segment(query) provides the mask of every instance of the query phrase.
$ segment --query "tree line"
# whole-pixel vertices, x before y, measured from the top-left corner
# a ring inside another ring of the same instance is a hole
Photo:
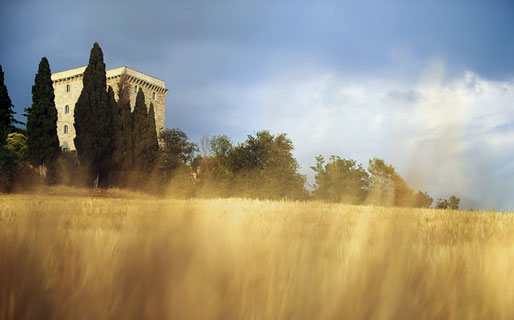
[[[306,177],[299,173],[299,165],[292,153],[295,146],[285,133],[275,135],[265,130],[249,135],[244,142],[235,144],[225,135],[203,138],[199,145],[190,141],[181,129],[165,129],[157,136],[154,105],[146,105],[143,91],[139,87],[133,111],[131,105],[128,79],[122,74],[117,85],[117,95],[106,83],[106,74],[102,49],[96,42],[90,52],[89,62],[83,76],[83,88],[75,107],[74,118],[76,151],[62,152],[57,135],[57,113],[49,63],[45,56],[41,60],[32,90],[32,106],[24,110],[27,120],[26,129],[17,128],[12,104],[5,85],[3,71],[0,65],[0,191],[9,191],[17,181],[26,186],[34,183],[79,185],[94,187],[114,187],[131,188],[156,192],[167,192],[186,197],[243,197],[269,199],[317,200],[355,204],[371,204],[393,206],[430,207],[434,199],[425,192],[412,190],[391,165],[378,158],[369,159],[367,170],[354,160],[333,155],[327,160],[321,156],[315,157],[316,165],[311,167],[315,174],[313,187],[307,188]],[[435,207],[447,209],[458,209],[460,199],[452,195],[448,200],[439,199]]]

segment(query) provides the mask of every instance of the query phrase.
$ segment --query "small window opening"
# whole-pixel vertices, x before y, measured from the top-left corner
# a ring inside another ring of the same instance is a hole
[[[65,113],[68,114],[69,112],[69,105],[66,105],[65,108]]]
[[[66,85],[66,92],[70,92],[70,85]]]
[[[152,100],[155,100],[156,93],[154,91],[152,94]]]
[[[68,125],[64,125],[64,134],[67,134],[68,132]]]
[[[134,86],[134,93],[137,93],[137,86]]]

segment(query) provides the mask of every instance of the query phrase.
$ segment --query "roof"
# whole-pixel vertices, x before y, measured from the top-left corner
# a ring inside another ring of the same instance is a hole
[[[138,71],[125,66],[122,67],[106,70],[106,77],[109,78],[117,76],[125,73],[131,76],[145,81],[149,83],[165,89],[165,82],[162,80],[157,78]],[[51,76],[52,81],[56,81],[71,78],[82,75],[86,71],[86,66],[76,68],[62,71],[54,73]]]

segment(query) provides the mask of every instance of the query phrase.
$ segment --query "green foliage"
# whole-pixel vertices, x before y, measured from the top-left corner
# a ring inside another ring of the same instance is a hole
[[[72,150],[74,151],[62,152],[57,162],[59,169],[59,175],[58,180],[60,184],[68,185],[72,186],[84,186],[84,180],[86,179],[84,169],[79,165],[78,156],[76,150]]]
[[[218,176],[226,176],[230,175],[230,167],[231,159],[230,157],[232,153],[234,148],[230,139],[227,135],[221,135],[219,136],[213,136],[209,143],[213,156],[214,162],[212,162],[212,168],[216,168],[215,173]]]
[[[134,162],[134,167],[136,171],[143,172],[150,172],[154,166],[157,155],[158,147],[156,137],[156,135],[151,132],[152,126],[147,107],[145,103],[145,95],[140,87],[136,97],[136,102],[132,116],[132,138]],[[155,133],[155,120],[153,120],[153,129]]]
[[[436,204],[435,208],[440,209],[448,209],[449,207],[449,201],[446,199],[438,199]]]
[[[326,165],[324,159],[321,155],[316,157],[317,165],[310,168],[316,172],[315,179],[316,185],[312,195],[316,198],[334,202],[357,203],[361,203],[365,200],[369,183],[369,176],[361,164],[357,165],[355,160],[342,159],[338,156],[332,155]]]
[[[396,173],[394,168],[392,165],[388,165],[384,160],[377,158],[369,160],[368,170],[370,174],[370,192],[368,198],[370,202],[377,204],[389,206],[414,206],[414,201],[413,190],[410,189],[405,181]]]
[[[394,168],[390,165],[386,164],[384,160],[376,158],[372,158],[369,162],[368,170],[370,174],[370,195],[371,193],[370,202],[383,205],[394,205],[395,192],[395,187],[394,183],[395,179],[395,172]]]
[[[185,165],[181,165],[173,170],[171,173],[171,180],[166,189],[166,193],[176,198],[190,198],[194,196],[195,192],[195,185],[194,176],[190,166]]]
[[[426,192],[419,191],[414,195],[415,199],[415,207],[428,208],[432,205],[434,199]]]
[[[54,163],[61,152],[57,134],[57,112],[54,100],[55,99],[50,68],[47,58],[43,57],[39,65],[38,71],[35,77],[35,83],[32,89],[32,106],[27,109],[27,134],[28,156],[29,160],[34,166],[53,167]]]
[[[115,156],[119,157],[117,162],[120,166],[120,170],[125,174],[132,168],[133,162],[133,138],[132,134],[133,128],[133,119],[130,104],[130,83],[126,74],[122,74],[118,83],[118,104],[121,123],[121,134],[119,134],[119,140],[117,140],[115,150]]]
[[[160,139],[162,143],[161,162],[161,167],[166,171],[172,171],[179,167],[189,164],[193,161],[195,153],[199,151],[198,147],[195,143],[189,142],[186,134],[181,130],[177,128],[172,129],[165,129],[160,135]]]
[[[6,140],[5,147],[14,153],[19,161],[26,161],[28,158],[28,152],[27,137],[24,135],[20,133],[13,133],[9,134]]]
[[[26,166],[27,152],[27,139],[22,133],[10,133],[5,141],[5,145],[0,146],[0,192],[10,192],[16,175],[22,173]]]
[[[118,102],[119,104],[121,120],[122,124],[121,128],[122,132],[119,136],[120,140],[118,140],[116,148],[115,154],[118,158],[118,162],[122,176],[122,181],[128,175],[133,166],[134,153],[133,138],[132,131],[133,133],[133,118],[130,106],[130,100],[121,98]],[[124,181],[121,182],[124,184]]]
[[[292,142],[284,133],[274,136],[267,130],[257,132],[256,137],[249,135],[246,141],[231,149],[229,153],[228,167],[234,176],[237,191],[239,196],[276,199],[289,198],[297,199],[306,197],[305,182],[305,177],[298,173],[299,166],[292,154],[293,148]]]
[[[0,146],[0,192],[10,192],[11,188],[15,174],[17,170],[17,157],[15,153],[5,146]]]
[[[383,160],[378,158],[374,158],[369,161],[368,173],[363,167],[354,160],[343,159],[337,156],[332,155],[327,164],[322,156],[316,157],[316,165],[310,168],[316,172],[315,179],[315,184],[313,192],[313,198],[336,202],[355,203],[353,204],[366,203],[389,206],[397,206],[430,207],[434,199],[428,195],[428,193],[419,191],[415,193],[409,188],[407,184],[395,171],[394,167],[388,164]]]
[[[136,102],[132,116],[132,139],[134,160],[135,168],[140,169],[145,167],[145,161],[146,147],[142,138],[146,129],[147,108],[146,107],[144,93],[140,87],[136,97]]]
[[[458,210],[459,208],[460,203],[460,199],[458,198],[454,195],[451,195],[449,199],[449,208],[452,210]]]
[[[111,183],[116,182],[120,177],[122,170],[125,152],[125,148],[124,144],[125,140],[123,136],[123,123],[121,113],[121,109],[116,101],[112,87],[109,87],[107,94],[109,107],[111,111],[112,123],[112,129],[113,147],[111,163],[110,170],[109,179]]]
[[[202,141],[204,150],[204,157],[199,155],[192,161],[192,167],[195,173],[195,192],[196,196],[209,198],[226,197],[233,195],[232,189],[236,188],[233,183],[234,177],[229,167],[230,161],[230,157],[233,147],[229,137],[225,135],[214,136],[210,139],[206,138]]]
[[[0,145],[2,145],[4,141],[8,134],[14,130],[14,123],[18,123],[14,118],[14,114],[12,102],[8,94],[8,91],[4,81],[4,75],[3,70],[0,64]]]
[[[106,80],[105,65],[103,61],[103,53],[98,43],[95,43],[91,51],[89,63],[84,73],[83,80],[83,88],[75,107],[75,121],[76,137],[74,141],[77,151],[80,164],[86,168],[91,178],[99,177],[101,183],[108,174],[113,147],[112,114],[106,91]]]
[[[153,167],[158,157],[159,146],[158,141],[155,120],[155,113],[153,104],[151,102],[147,118],[147,129],[145,132],[145,142],[148,147],[148,151],[147,158],[149,165]]]
[[[441,209],[458,210],[459,208],[460,203],[460,199],[454,195],[453,195],[448,199],[438,199],[437,203],[436,204],[436,208]]]

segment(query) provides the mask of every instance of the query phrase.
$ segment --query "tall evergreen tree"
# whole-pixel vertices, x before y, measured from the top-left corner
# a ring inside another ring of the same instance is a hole
[[[132,129],[133,124],[132,117],[132,113],[130,105],[130,95],[131,85],[127,74],[122,74],[117,85],[118,89],[118,104],[121,122],[121,128],[122,132],[115,146],[114,157],[119,160],[119,164],[120,174],[118,178],[118,184],[124,185],[127,181],[126,181],[133,164],[133,152]]]
[[[32,106],[27,109],[27,140],[29,161],[34,165],[39,167],[40,174],[45,177],[48,168],[52,168],[60,152],[59,142],[57,134],[57,112],[54,100],[55,96],[51,78],[51,73],[49,63],[46,57],[43,57],[39,65],[38,72],[35,77],[35,83],[32,89]]]
[[[14,114],[12,102],[8,94],[8,91],[4,81],[4,75],[1,64],[0,67],[0,146],[4,143],[7,136],[14,128],[14,123],[17,123],[14,119]]]
[[[122,170],[125,172],[129,171],[132,167],[133,163],[133,157],[134,151],[132,135],[133,129],[133,117],[129,103],[120,105],[121,111],[122,131],[123,129],[121,145],[117,149],[121,156],[123,154]]]
[[[155,115],[153,103],[150,103],[150,106],[147,119],[148,123],[148,129],[146,133],[147,143],[148,149],[148,153],[147,157],[149,165],[152,167],[157,159],[157,155],[159,148],[155,120]]]
[[[132,116],[132,123],[133,121],[132,130],[133,156],[135,169],[139,171],[144,171],[148,169],[147,157],[148,147],[148,142],[146,138],[149,123],[148,122],[148,115],[144,94],[141,87],[138,92],[136,97],[136,101],[134,109]]]
[[[76,136],[74,140],[78,155],[80,164],[86,168],[91,178],[95,179],[94,185],[98,186],[100,182],[103,183],[108,174],[113,147],[112,128],[112,113],[109,107],[108,97],[106,91],[106,78],[105,65],[103,59],[103,53],[98,43],[95,43],[91,50],[89,63],[84,73],[83,80],[83,88],[75,107],[75,122]]]
[[[123,154],[119,152],[120,147],[122,143],[122,136],[123,132],[122,127],[122,121],[120,113],[120,108],[118,102],[116,101],[112,87],[109,87],[107,92],[109,107],[111,111],[112,119],[112,129],[113,147],[111,163],[110,168],[110,181],[113,182],[116,180],[118,175],[121,170],[121,164],[123,160]]]

